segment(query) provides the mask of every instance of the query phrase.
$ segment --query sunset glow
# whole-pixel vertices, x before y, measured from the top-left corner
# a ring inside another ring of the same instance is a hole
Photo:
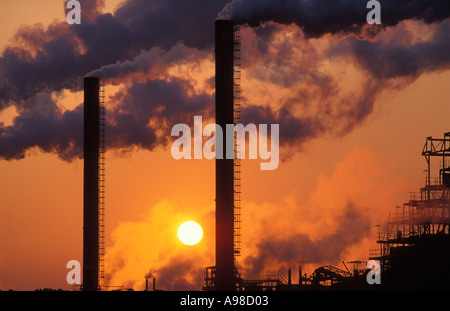
[[[247,148],[239,168],[239,204],[240,247],[235,265],[256,278],[275,270],[286,275],[288,267],[292,267],[292,279],[296,281],[300,270],[310,276],[318,266],[333,265],[345,271],[344,262],[367,261],[369,250],[381,247],[376,241],[388,215],[424,185],[426,164],[421,153],[426,136],[440,137],[450,130],[450,7],[446,1],[422,0],[420,9],[412,9],[417,1],[405,0],[406,6],[396,7],[398,0],[381,4],[381,26],[366,24],[366,1],[293,0],[289,1],[255,0],[80,0],[81,24],[67,24],[67,0],[2,0],[0,4],[0,165],[0,290],[33,290],[37,288],[74,289],[66,281],[67,261],[83,261],[83,211],[84,143],[83,77],[94,76],[103,84],[105,115],[105,179],[104,270],[103,287],[144,289],[150,275],[157,279],[157,287],[166,290],[200,290],[205,283],[205,268],[216,265],[216,164],[212,156],[212,136],[204,127],[216,123],[216,92],[214,25],[217,16],[232,16],[240,26],[240,120],[243,124],[268,125],[271,145]],[[193,131],[186,141],[192,149],[185,158],[170,149],[182,135],[170,135],[177,123]],[[273,168],[264,171],[260,166],[273,160]],[[195,132],[198,136],[199,156],[195,152]],[[249,156],[250,150],[257,150],[255,159]],[[264,137],[259,131],[254,143]]]

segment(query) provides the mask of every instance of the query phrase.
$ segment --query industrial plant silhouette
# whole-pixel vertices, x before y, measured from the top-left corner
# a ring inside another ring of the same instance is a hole
[[[215,265],[205,268],[205,282],[203,287],[204,291],[317,290],[388,290],[427,289],[450,290],[450,163],[447,158],[450,154],[450,133],[445,133],[443,138],[439,139],[428,137],[422,152],[428,166],[426,183],[419,193],[412,194],[410,200],[397,209],[388,219],[384,228],[380,228],[379,249],[369,251],[369,259],[380,262],[381,284],[368,285],[366,262],[351,262],[355,267],[351,272],[345,264],[346,270],[330,266],[319,267],[309,276],[303,273],[300,266],[298,281],[292,281],[290,268],[287,277],[280,275],[251,280],[242,278],[236,265],[236,257],[240,255],[241,242],[240,159],[215,159],[216,214]],[[85,291],[105,290],[101,283],[104,277],[104,134],[104,94],[100,79],[95,77],[84,77],[84,180],[83,235],[83,282],[81,289]],[[215,52],[216,88],[215,113],[216,123],[224,128],[227,124],[239,123],[240,101],[240,45],[239,26],[228,20],[216,20],[215,25]],[[437,178],[431,178],[431,161],[437,158],[442,160]],[[235,154],[239,147],[235,142]],[[225,131],[223,143],[227,141]]]

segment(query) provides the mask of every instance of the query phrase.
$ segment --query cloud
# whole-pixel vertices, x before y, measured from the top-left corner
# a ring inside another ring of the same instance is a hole
[[[28,150],[36,147],[45,152],[54,152],[67,161],[80,157],[82,148],[82,120],[81,107],[62,113],[52,99],[51,94],[67,90],[74,92],[82,90],[83,76],[93,71],[107,82],[111,79],[117,83],[130,82],[122,90],[130,93],[119,92],[115,97],[116,111],[108,107],[108,146],[112,148],[145,148],[151,150],[159,144],[164,145],[170,135],[170,123],[176,122],[179,104],[185,107],[186,112],[202,112],[212,93],[198,95],[196,83],[185,78],[172,78],[168,71],[175,63],[178,67],[188,63],[203,68],[198,62],[210,57],[209,51],[187,46],[212,46],[214,29],[205,25],[213,24],[215,13],[225,4],[218,1],[206,5],[201,1],[193,1],[188,4],[197,7],[195,15],[184,14],[185,3],[181,1],[135,1],[130,0],[121,4],[114,15],[100,13],[104,1],[83,2],[83,23],[70,26],[64,22],[55,22],[46,28],[41,25],[24,26],[17,32],[12,45],[6,47],[0,58],[0,111],[14,104],[19,114],[11,126],[0,126],[0,159],[20,159],[25,157]],[[182,18],[188,24],[193,24],[194,28],[177,25],[172,21]],[[42,116],[41,109],[45,100],[51,113]],[[130,100],[136,110],[130,110],[126,100]],[[139,116],[138,111],[148,117]],[[149,36],[148,30],[155,33]],[[158,98],[153,103],[151,98]],[[139,105],[135,104],[140,99]]]
[[[159,146],[166,146],[171,139],[170,135],[171,125],[182,122],[189,124],[193,121],[191,115],[198,115],[211,116],[212,111],[208,107],[212,100],[212,96],[208,94],[195,94],[189,81],[179,79],[167,80],[148,80],[133,83],[125,92],[117,95],[117,106],[108,111],[105,129],[107,150],[115,150],[120,149],[127,150],[138,148],[152,150]],[[37,148],[43,152],[56,153],[63,161],[70,161],[83,157],[83,106],[79,105],[72,110],[62,111],[49,93],[40,93],[32,99],[35,103],[30,109],[14,118],[12,126],[0,126],[0,157],[8,160],[24,158],[30,149]]]
[[[257,27],[266,22],[273,22],[286,25],[295,24],[301,28],[307,37],[320,37],[325,34],[358,33],[366,23],[366,16],[369,11],[366,7],[367,2],[356,0],[318,0],[314,1],[302,0],[233,0],[227,4],[217,17],[221,19],[231,19],[239,23]],[[438,22],[450,17],[450,6],[446,0],[393,0],[382,3],[382,23],[384,27],[395,26],[401,21],[410,19],[421,20],[427,23]]]
[[[364,123],[371,114],[377,97],[387,85],[383,80],[373,79],[355,65],[353,59],[346,59],[329,51],[334,44],[325,39],[307,40],[296,26],[286,26],[271,30],[269,34],[261,38],[251,29],[245,28],[241,31],[246,40],[242,49],[250,52],[242,54],[243,72],[242,82],[243,88],[242,123],[280,124],[280,145],[285,156],[301,149],[310,141],[324,136],[341,137]],[[264,40],[264,50],[258,48]],[[342,74],[348,75],[344,80]]]
[[[286,159],[293,151],[301,151],[309,141],[325,136],[342,137],[363,124],[371,115],[378,96],[385,90],[403,87],[424,73],[447,70],[449,63],[448,21],[449,5],[443,1],[410,0],[405,2],[393,1],[383,4],[383,28],[373,32],[364,28],[367,8],[352,1],[304,1],[300,0],[260,1],[245,0],[235,1],[157,1],[129,0],[123,2],[113,14],[101,12],[103,1],[82,2],[86,19],[79,26],[57,21],[45,28],[39,25],[24,26],[17,32],[11,45],[6,47],[0,58],[0,111],[14,104],[19,115],[11,126],[0,126],[0,159],[22,159],[30,148],[37,147],[46,152],[55,152],[63,159],[68,161],[81,156],[80,123],[82,119],[80,106],[71,111],[59,111],[49,95],[64,91],[77,92],[82,89],[82,76],[98,76],[108,83],[122,87],[116,94],[108,94],[107,113],[107,141],[109,149],[127,149],[142,148],[150,150],[169,144],[171,127],[179,122],[190,124],[194,115],[202,115],[205,119],[214,116],[213,22],[218,14],[259,28],[243,27],[242,61],[243,89],[242,122],[247,123],[280,124],[281,158]],[[50,113],[43,117],[35,105],[42,106],[43,96],[47,96]],[[31,135],[31,127],[43,128]],[[344,36],[326,36],[338,33],[352,34]]]
[[[25,109],[23,102],[39,92],[59,91],[66,89],[73,91],[82,90],[82,76],[101,67],[132,59],[142,51],[157,47],[168,49],[181,42],[187,46],[208,49],[212,47],[214,30],[212,26],[217,13],[227,1],[210,1],[206,3],[199,0],[186,2],[178,0],[156,1],[129,0],[122,3],[113,15],[109,13],[99,14],[104,1],[86,1],[82,3],[84,20],[80,25],[69,25],[65,22],[55,22],[45,29],[41,25],[25,26],[16,34],[14,44],[6,47],[0,58],[0,111],[12,104]]]
[[[376,79],[381,80],[388,80],[399,78],[415,79],[424,73],[436,71],[448,70],[450,66],[450,40],[448,34],[450,30],[450,24],[448,20],[432,27],[427,27],[420,23],[405,23],[394,29],[389,33],[379,35],[379,40],[374,42],[359,40],[353,37],[345,38],[330,49],[331,54],[338,56],[353,58],[365,71]],[[420,33],[424,28],[428,30],[423,39],[415,33]]]
[[[139,77],[166,78],[170,75],[168,71],[173,65],[192,64],[198,64],[203,60],[208,58],[209,53],[195,48],[190,48],[179,42],[168,50],[165,50],[159,47],[154,47],[149,50],[144,50],[132,60],[126,60],[122,62],[118,61],[113,64],[107,65],[86,74],[86,77],[96,77],[101,79],[103,83],[120,83],[129,80],[134,77]]]
[[[268,24],[270,30],[261,37],[250,29],[243,28],[244,43],[242,49],[250,53],[242,53],[243,73],[243,94],[245,103],[242,108],[242,119],[244,123],[273,123],[280,124],[280,141],[282,154],[292,153],[292,149],[301,151],[307,142],[324,136],[333,137],[342,137],[362,125],[371,116],[378,98],[385,90],[398,90],[413,82],[423,74],[448,70],[450,63],[450,42],[447,35],[450,25],[448,21],[428,25],[421,21],[405,21],[377,35],[374,40],[365,40],[357,37],[308,39],[304,38],[301,31],[295,26],[280,26],[272,23]]]
[[[54,153],[58,154],[60,158],[67,161],[77,157],[81,157],[83,153],[82,145],[83,119],[83,110],[81,105],[75,109],[62,112],[49,94],[39,93],[33,98],[34,104],[32,108],[14,118],[13,124],[5,127],[0,127],[0,157],[7,160],[16,159],[23,159],[26,155],[26,151],[36,147],[45,152]]]
[[[102,13],[102,9],[104,8],[105,4],[105,0],[77,0],[80,2],[80,6],[82,9],[82,22],[86,21],[91,22]],[[64,4],[65,11],[69,11],[70,10],[66,8],[66,1]]]

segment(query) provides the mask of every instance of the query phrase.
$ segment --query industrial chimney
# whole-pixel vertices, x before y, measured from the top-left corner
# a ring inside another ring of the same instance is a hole
[[[224,291],[234,290],[236,286],[234,270],[234,163],[233,159],[216,159],[216,251],[216,257],[214,289]],[[215,25],[215,75],[216,93],[215,112],[216,124],[225,129],[227,124],[234,124],[234,120],[233,99],[234,95],[233,82],[233,45],[234,41],[233,22],[228,20],[216,20]],[[223,143],[222,150],[226,150],[225,144],[227,140],[226,131],[224,131],[222,142]]]
[[[95,77],[84,77],[84,167],[83,200],[83,282],[82,289],[86,291],[97,291],[99,287],[100,255],[100,246],[102,242],[100,238],[103,232],[101,220],[102,215],[101,206],[103,195],[101,190],[102,184],[101,171],[102,137],[100,129],[102,117],[100,80]]]

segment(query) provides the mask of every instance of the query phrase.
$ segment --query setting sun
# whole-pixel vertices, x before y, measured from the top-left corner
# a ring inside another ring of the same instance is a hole
[[[203,236],[203,231],[201,226],[197,223],[193,221],[187,221],[180,225],[179,229],[178,230],[178,237],[181,242],[187,245],[194,245],[198,243],[199,243]]]

